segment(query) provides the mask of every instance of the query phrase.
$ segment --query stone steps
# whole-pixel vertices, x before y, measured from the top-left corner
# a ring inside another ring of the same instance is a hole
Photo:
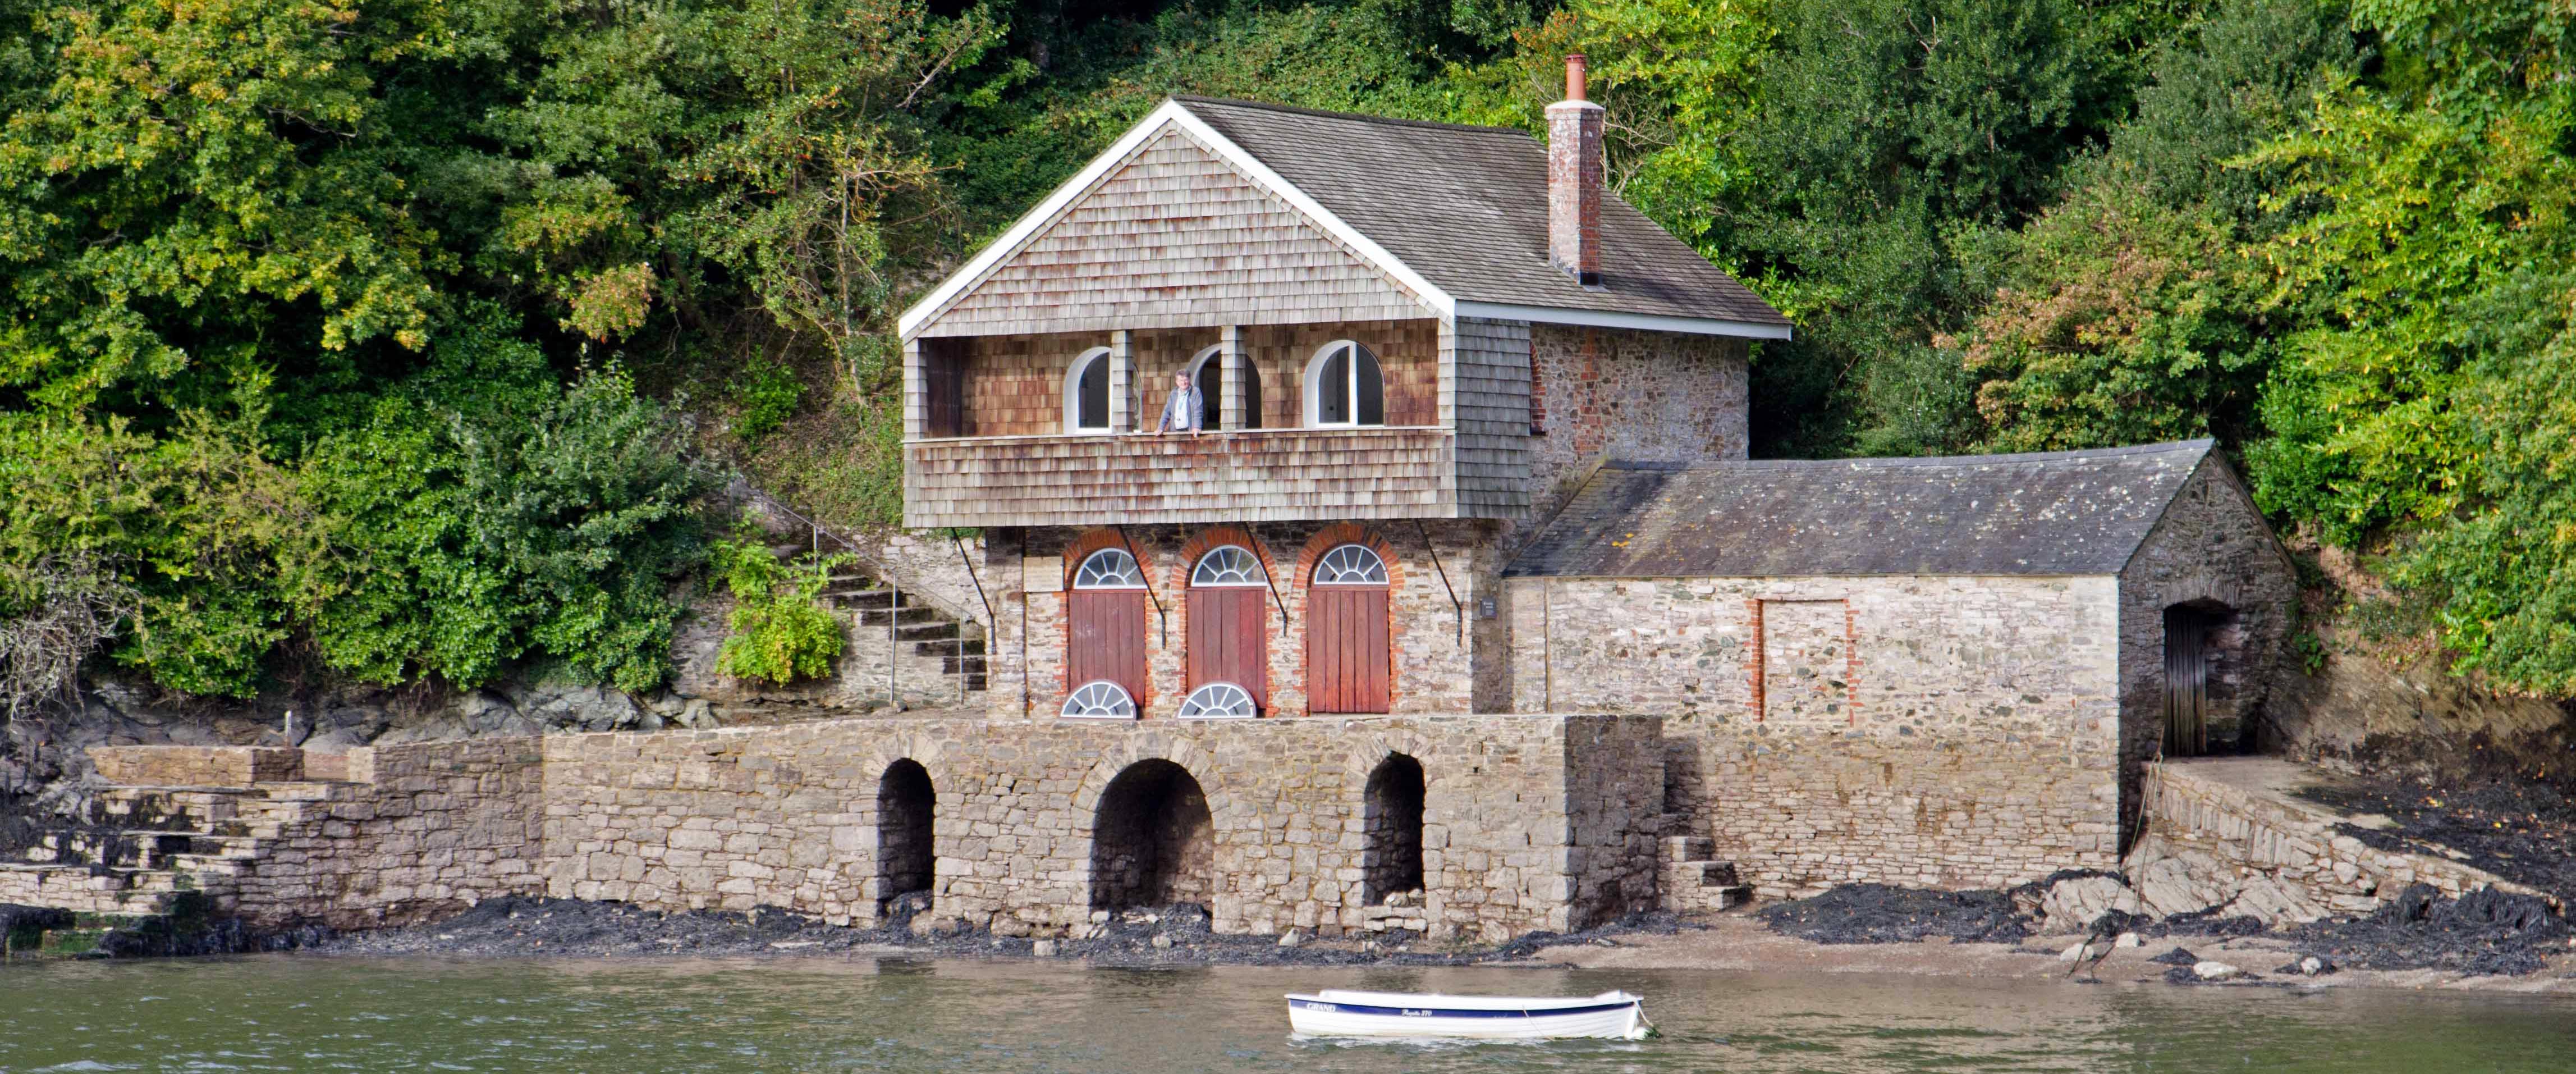
[[[835,573],[822,596],[829,607],[849,614],[859,630],[884,630],[891,624],[896,645],[909,645],[914,656],[939,660],[940,674],[962,685],[966,692],[981,692],[988,687],[987,648],[979,626],[962,622],[869,575],[855,573]]]
[[[1743,883],[1733,861],[1717,859],[1714,841],[1706,837],[1676,836],[1661,840],[1658,880],[1666,910],[1676,913],[1707,913],[1727,910],[1751,901],[1752,887]]]

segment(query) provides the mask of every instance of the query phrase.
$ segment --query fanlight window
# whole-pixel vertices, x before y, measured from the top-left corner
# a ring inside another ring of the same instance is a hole
[[[1109,428],[1109,349],[1094,348],[1077,357],[1067,373],[1064,389],[1064,426],[1067,433],[1107,432]]]
[[[1256,706],[1249,692],[1234,683],[1217,682],[1204,685],[1191,692],[1184,700],[1178,714],[1181,718],[1250,718],[1256,715]]]
[[[1060,715],[1069,718],[1136,719],[1137,709],[1128,692],[1117,684],[1103,679],[1085,684],[1070,695],[1062,707]]]
[[[1111,548],[1094,552],[1083,561],[1077,571],[1074,583],[1075,589],[1108,589],[1143,588],[1144,580],[1136,560],[1125,549]]]
[[[1213,550],[1199,560],[1193,570],[1190,584],[1195,587],[1240,586],[1256,586],[1265,584],[1265,576],[1256,557],[1242,546],[1226,545]]]
[[[1326,346],[1310,361],[1306,376],[1306,415],[1309,426],[1376,426],[1385,424],[1383,375],[1377,358],[1365,347],[1355,342],[1341,341]]]
[[[1314,585],[1388,585],[1388,575],[1382,559],[1371,549],[1357,544],[1345,544],[1332,549],[1318,562],[1314,577]]]

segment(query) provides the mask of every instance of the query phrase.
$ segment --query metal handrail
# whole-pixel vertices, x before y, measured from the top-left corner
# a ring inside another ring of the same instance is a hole
[[[888,594],[886,604],[888,651],[888,701],[900,707],[901,702],[897,672],[900,661],[899,612],[898,599],[904,590],[898,572],[868,553],[859,544],[782,502],[757,486],[746,485],[747,491],[765,505],[809,527],[815,553],[819,554],[822,537],[828,536],[853,555],[863,560],[881,576]],[[987,617],[983,622],[989,639],[999,620],[962,541],[962,535],[950,533]],[[964,702],[968,678],[966,644],[968,640],[962,633],[956,638],[915,641],[916,648],[945,640],[951,644],[960,703]]]

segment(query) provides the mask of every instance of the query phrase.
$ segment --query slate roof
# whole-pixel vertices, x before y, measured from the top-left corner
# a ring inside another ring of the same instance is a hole
[[[1609,577],[1734,577],[1912,575],[2108,575],[2120,571],[2213,445],[2206,439],[2138,447],[2058,453],[1811,461],[1738,461],[1684,464],[1606,463],[1505,571],[1506,576]]]
[[[1520,129],[1430,123],[1190,96],[1172,99],[1438,287],[1461,300],[1579,310],[1700,318],[1787,327],[1787,318],[1613,193],[1602,200],[1603,289],[1586,289],[1547,258],[1547,162],[1545,145]]]

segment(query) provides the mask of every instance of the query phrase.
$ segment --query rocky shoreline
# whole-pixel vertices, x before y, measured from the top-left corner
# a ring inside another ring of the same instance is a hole
[[[1206,909],[1190,903],[1113,914],[1086,938],[1037,939],[999,936],[951,923],[915,919],[918,903],[899,903],[893,922],[881,927],[836,926],[780,910],[657,912],[611,902],[513,897],[491,900],[451,917],[418,926],[317,936],[296,949],[319,954],[379,956],[449,955],[483,957],[722,957],[870,953],[954,957],[1030,957],[1075,959],[1098,965],[1472,965],[1523,961],[1544,947],[1671,935],[1691,926],[1670,914],[1642,914],[1574,934],[1536,932],[1496,946],[1442,947],[1401,929],[1355,938],[1318,938],[1300,929],[1278,937],[1214,934]]]

